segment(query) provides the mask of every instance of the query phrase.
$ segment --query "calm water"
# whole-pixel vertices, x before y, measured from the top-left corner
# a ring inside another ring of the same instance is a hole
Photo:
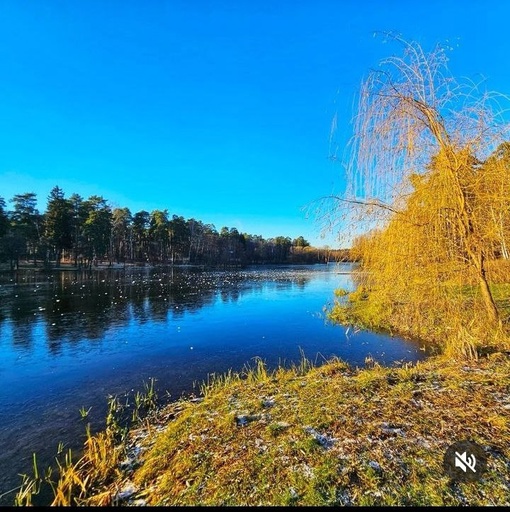
[[[92,408],[88,419],[97,430],[105,419],[107,394],[122,394],[141,387],[151,377],[156,378],[160,397],[166,389],[173,398],[195,391],[192,384],[205,380],[210,373],[222,373],[231,368],[238,370],[258,356],[265,360],[269,367],[300,361],[300,348],[309,359],[319,362],[334,355],[356,365],[363,365],[367,354],[388,365],[396,361],[414,361],[425,357],[416,344],[368,332],[346,335],[345,328],[326,323],[323,308],[333,301],[333,292],[336,287],[352,288],[348,264],[223,271],[202,271],[195,269],[137,269],[95,271],[91,273],[68,271],[49,274],[31,271],[0,275],[0,467],[0,495],[19,484],[17,473],[29,471],[34,450],[43,466],[52,460],[60,440],[77,449],[83,440],[84,424],[79,415],[80,407]],[[12,503],[13,493],[0,498],[0,503]]]

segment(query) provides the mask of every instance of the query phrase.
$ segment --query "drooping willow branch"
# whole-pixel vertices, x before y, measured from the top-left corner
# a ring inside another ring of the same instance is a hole
[[[403,55],[390,57],[382,61],[379,68],[371,71],[361,87],[346,171],[346,193],[342,195],[333,194],[322,199],[336,202],[330,213],[356,225],[383,230],[391,229],[392,236],[399,236],[394,222],[405,220],[405,234],[395,247],[409,259],[402,269],[424,268],[424,253],[431,260],[441,262],[446,267],[464,261],[466,274],[478,282],[489,320],[498,321],[498,311],[487,279],[487,257],[494,243],[507,248],[510,229],[492,226],[497,222],[486,212],[497,211],[505,201],[500,189],[504,188],[504,180],[488,159],[504,141],[509,128],[494,109],[493,94],[481,93],[474,87],[458,83],[448,72],[445,50],[439,46],[427,54],[419,44],[396,37],[392,39],[403,46]],[[395,263],[375,254],[368,256],[371,262],[379,261],[378,272],[384,272],[385,266]],[[373,245],[371,251],[386,251],[387,247]],[[440,214],[446,210],[451,211],[446,219]],[[510,170],[502,172],[510,179]]]

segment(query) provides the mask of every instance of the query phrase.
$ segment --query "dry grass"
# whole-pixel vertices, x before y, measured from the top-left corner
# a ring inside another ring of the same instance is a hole
[[[129,409],[129,396],[123,405],[116,396],[110,396],[108,402],[108,411],[105,430],[92,436],[89,423],[86,428],[86,439],[82,454],[76,461],[71,450],[65,452],[61,443],[56,457],[56,479],[53,475],[55,468],[49,467],[42,475],[38,468],[35,453],[33,464],[33,475],[22,475],[22,483],[15,499],[15,506],[29,506],[33,504],[33,497],[40,495],[42,489],[50,488],[53,499],[49,504],[53,506],[108,506],[117,504],[123,473],[121,469],[121,461],[125,458],[127,451],[126,444],[129,425],[125,417]],[[149,418],[156,406],[157,397],[154,387],[154,378],[148,383],[144,383],[144,392],[136,392],[131,417],[141,423],[141,417]],[[82,417],[86,417],[86,409],[81,408]]]
[[[364,369],[354,368],[337,359],[315,369],[306,361],[292,369],[268,372],[261,360],[254,368],[217,377],[203,387],[203,398],[175,402],[144,419],[123,438],[113,421],[106,431],[87,438],[84,456],[73,464],[70,452],[61,465],[58,482],[54,487],[54,505],[105,505],[126,504],[179,505],[510,505],[510,357],[500,352],[467,362],[436,357],[423,362],[398,368],[382,368],[369,359]],[[479,483],[453,484],[443,472],[442,461],[447,448],[454,441],[472,439],[484,448],[488,458],[488,470]],[[31,493],[37,490],[37,483],[27,478],[18,496],[17,504],[31,504]],[[138,453],[128,465],[124,462],[130,453]],[[132,488],[123,498],[121,490]]]
[[[509,505],[510,407],[510,361],[500,354],[467,364],[437,359],[398,369],[382,368],[376,365],[369,369],[356,370],[337,360],[301,375],[297,370],[236,376],[212,384],[201,403],[183,403],[180,415],[159,434],[146,437],[142,464],[131,476],[150,505],[427,505]],[[442,471],[442,457],[450,443],[470,438],[487,449],[490,469],[478,484],[452,484]]]

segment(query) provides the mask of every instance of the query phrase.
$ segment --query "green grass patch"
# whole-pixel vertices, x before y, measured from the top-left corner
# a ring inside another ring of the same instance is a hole
[[[261,360],[251,369],[216,377],[203,387],[202,400],[182,400],[164,407],[138,423],[116,447],[111,442],[116,438],[107,432],[88,437],[89,455],[79,463],[67,463],[59,489],[66,494],[57,501],[62,504],[233,505],[241,506],[270,505],[298,506],[309,505],[427,506],[432,505],[510,505],[510,359],[505,353],[494,353],[475,361],[457,362],[438,357],[397,368],[386,368],[373,364],[364,369],[354,368],[339,360],[334,360],[319,367],[304,363],[293,368],[268,372]],[[488,459],[488,469],[481,482],[474,484],[452,484],[442,470],[443,455],[450,443],[470,438],[485,448]],[[138,454],[136,464],[127,466],[121,460],[135,450]],[[126,485],[134,487],[132,495],[123,499],[119,493]],[[24,502],[33,489],[26,481]]]
[[[142,464],[133,477],[139,489],[150,489],[147,499],[151,505],[368,505],[509,505],[508,463],[510,440],[508,391],[510,387],[510,362],[505,355],[493,355],[475,362],[457,364],[438,358],[401,368],[354,369],[338,361],[308,370],[304,376],[291,369],[257,379],[232,375],[228,385],[212,385],[202,403],[187,403],[180,417],[167,425],[165,431],[150,439]],[[480,485],[452,484],[443,473],[442,458],[451,442],[470,438],[488,449],[489,469]],[[250,413],[254,419],[242,426],[236,424],[235,417]]]

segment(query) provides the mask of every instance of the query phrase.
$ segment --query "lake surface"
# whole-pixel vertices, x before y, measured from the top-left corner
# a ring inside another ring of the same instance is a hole
[[[64,271],[49,274],[30,270],[0,275],[0,469],[0,496],[20,484],[18,473],[31,471],[32,452],[37,452],[41,468],[53,460],[59,440],[76,449],[81,446],[86,428],[78,409],[92,407],[88,419],[96,430],[104,425],[107,396],[141,389],[144,381],[155,378],[159,396],[168,391],[173,399],[198,390],[193,383],[205,381],[209,374],[241,369],[261,357],[271,369],[279,364],[299,363],[302,350],[305,356],[318,364],[335,355],[360,367],[368,354],[383,364],[423,359],[425,355],[416,343],[364,331],[354,333],[326,321],[324,307],[333,303],[335,288],[353,289],[349,264],[334,265],[293,266],[224,271],[207,271],[191,268],[132,268],[86,272]],[[0,504],[12,504],[14,493],[0,497]]]

